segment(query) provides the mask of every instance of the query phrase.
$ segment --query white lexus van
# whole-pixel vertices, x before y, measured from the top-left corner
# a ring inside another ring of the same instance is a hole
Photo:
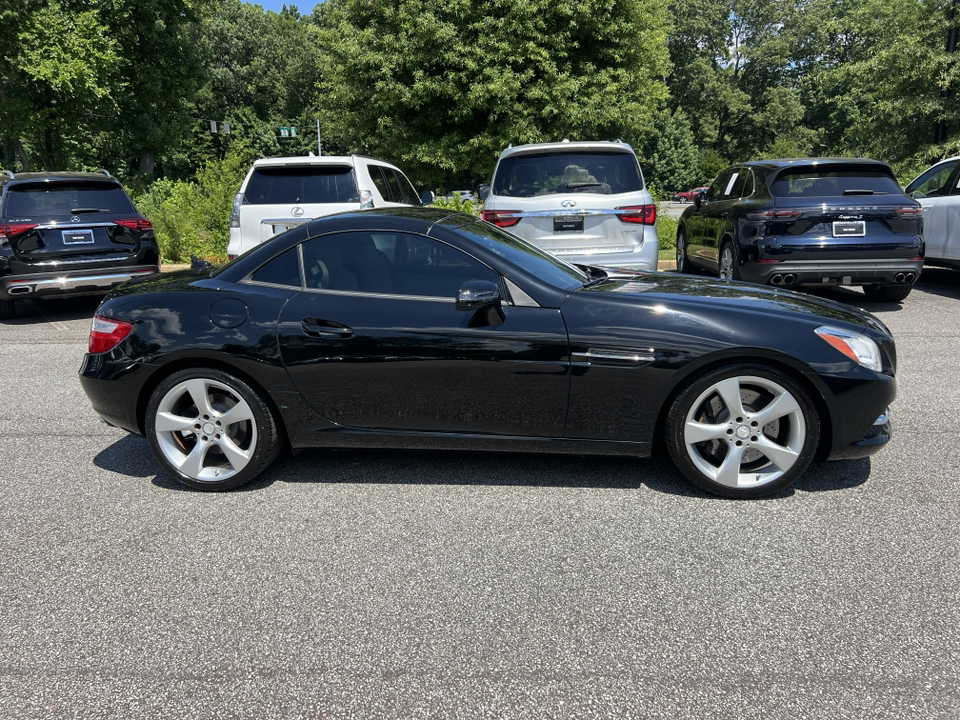
[[[645,184],[638,160],[631,146],[620,142],[564,142],[507,147],[498,159],[490,185],[481,185],[477,192],[484,201],[483,219],[508,231],[571,263],[651,271],[657,270],[658,244],[656,229],[656,206]]]
[[[234,200],[230,221],[230,234],[227,255],[231,259],[278,234],[316,217],[349,210],[422,204],[412,184],[398,168],[382,160],[355,155],[351,156],[318,156],[269,158],[256,160],[244,180]]]

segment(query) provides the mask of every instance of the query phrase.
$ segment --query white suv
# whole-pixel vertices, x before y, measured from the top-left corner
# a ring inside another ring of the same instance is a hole
[[[246,176],[234,201],[230,221],[230,236],[227,253],[231,259],[278,234],[316,217],[346,211],[377,207],[421,205],[421,201],[409,180],[398,168],[381,160],[356,155],[352,156],[316,156],[257,159]]]
[[[507,147],[501,155],[495,168],[491,184],[480,186],[478,193],[484,201],[483,219],[573,263],[653,271],[657,270],[658,244],[656,229],[656,206],[646,187],[636,155],[629,145],[619,142],[564,142]]]

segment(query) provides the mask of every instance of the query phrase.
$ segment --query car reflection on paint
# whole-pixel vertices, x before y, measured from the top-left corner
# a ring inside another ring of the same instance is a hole
[[[895,394],[896,347],[888,329],[868,313],[816,297],[720,280],[569,265],[513,235],[468,215],[428,207],[351,212],[314,220],[252,250],[221,268],[187,271],[123,285],[104,300],[94,320],[80,379],[95,409],[107,422],[145,437],[163,470],[187,485],[208,491],[242,486],[265,470],[283,447],[360,447],[565,453],[646,457],[662,443],[683,475],[712,494],[755,498],[791,485],[814,458],[855,458],[875,453],[891,436],[886,411]]]

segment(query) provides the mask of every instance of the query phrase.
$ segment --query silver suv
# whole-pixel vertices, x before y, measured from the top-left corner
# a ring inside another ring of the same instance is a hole
[[[319,156],[268,158],[255,161],[234,200],[230,221],[230,236],[227,253],[231,259],[278,234],[314,218],[339,212],[377,207],[406,206],[421,206],[422,202],[407,177],[395,165],[373,158],[353,155],[349,156]]]
[[[485,201],[482,218],[572,263],[652,271],[657,270],[658,244],[656,229],[656,206],[646,187],[636,154],[628,144],[617,142],[565,142],[534,144],[506,148],[501,155],[495,168],[491,185],[481,185],[477,193]]]

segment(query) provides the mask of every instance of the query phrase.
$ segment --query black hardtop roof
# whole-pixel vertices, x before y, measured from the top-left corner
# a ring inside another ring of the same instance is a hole
[[[866,158],[820,157],[811,157],[809,158],[795,158],[760,160],[746,162],[741,164],[746,166],[763,168],[772,170],[789,168],[801,166],[861,165],[880,166],[889,169],[889,165],[884,162]]]

